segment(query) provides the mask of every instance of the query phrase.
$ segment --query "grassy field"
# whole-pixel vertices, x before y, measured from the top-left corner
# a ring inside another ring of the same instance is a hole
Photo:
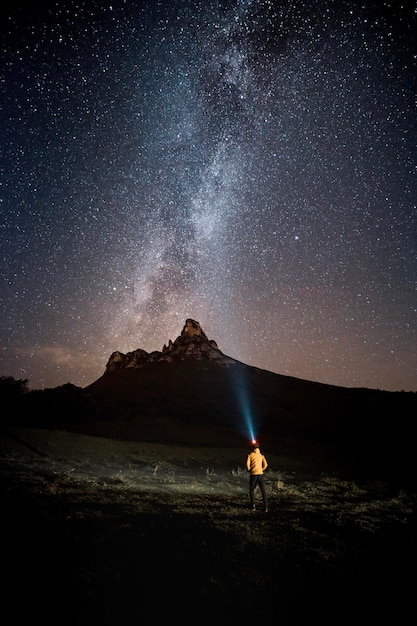
[[[402,623],[414,608],[414,577],[412,573],[416,556],[416,492],[379,480],[361,480],[310,459],[268,454],[267,486],[270,508],[268,514],[248,508],[248,476],[244,467],[247,451],[234,448],[176,446],[116,440],[61,431],[15,428],[2,435],[0,442],[0,479],[3,508],[4,565],[3,610],[12,623],[22,623],[29,618],[47,624],[81,625],[88,624],[123,625],[161,623],[174,618],[191,625],[223,620],[272,620],[282,625],[304,625],[313,620],[320,624],[376,623],[383,619]]]

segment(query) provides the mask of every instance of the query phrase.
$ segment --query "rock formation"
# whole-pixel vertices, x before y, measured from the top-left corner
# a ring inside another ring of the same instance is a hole
[[[109,359],[106,368],[106,372],[122,368],[132,368],[139,369],[150,363],[159,362],[171,362],[189,360],[201,361],[205,360],[215,362],[226,367],[237,363],[237,361],[223,354],[219,349],[215,340],[209,340],[198,322],[191,319],[187,319],[180,335],[173,343],[170,339],[168,345],[164,345],[161,351],[154,351],[149,353],[142,349],[138,349],[134,351],[124,354],[118,351],[113,352]]]

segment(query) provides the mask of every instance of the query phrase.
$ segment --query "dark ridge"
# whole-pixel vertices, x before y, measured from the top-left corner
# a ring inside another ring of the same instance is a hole
[[[260,437],[270,450],[280,452],[297,449],[309,454],[323,455],[346,463],[357,471],[378,475],[383,473],[392,477],[415,474],[415,456],[412,443],[417,410],[417,394],[409,392],[392,392],[362,388],[345,388],[284,376],[244,364],[222,353],[214,340],[208,339],[198,322],[188,319],[179,338],[157,351],[149,353],[140,349],[125,355],[119,352],[113,352],[102,376],[83,390],[70,384],[51,390],[35,391],[24,395],[20,420],[29,425],[46,426],[110,438],[187,445],[240,447],[248,442],[249,434],[246,416],[251,420],[256,436]]]

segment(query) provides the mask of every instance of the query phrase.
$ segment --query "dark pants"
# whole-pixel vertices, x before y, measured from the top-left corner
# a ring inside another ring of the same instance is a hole
[[[268,505],[266,492],[264,483],[264,479],[263,475],[257,475],[251,474],[250,477],[249,491],[250,501],[252,508],[254,505],[254,493],[256,486],[259,486],[262,494],[263,502],[264,509],[266,509]]]

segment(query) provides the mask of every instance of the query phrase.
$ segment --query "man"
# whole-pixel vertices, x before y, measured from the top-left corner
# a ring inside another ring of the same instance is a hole
[[[249,491],[250,503],[253,511],[255,510],[254,493],[256,487],[259,486],[262,494],[264,511],[268,512],[268,505],[263,474],[268,465],[266,458],[260,451],[259,445],[255,443],[251,452],[248,454],[246,464],[247,469],[250,473]]]

